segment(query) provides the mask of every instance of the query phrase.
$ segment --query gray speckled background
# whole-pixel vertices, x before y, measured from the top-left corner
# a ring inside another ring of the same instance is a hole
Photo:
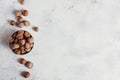
[[[22,71],[31,71],[31,76],[28,80],[120,80],[120,0],[26,0],[25,6],[20,5],[17,0],[0,0],[0,80],[26,80],[20,75]],[[8,20],[15,19],[13,12],[17,9],[27,9],[30,11],[30,15],[25,18],[31,22],[32,26],[39,26],[41,32],[37,33],[30,28],[23,28],[31,33],[34,37],[35,41],[35,45],[32,51],[28,54],[24,56],[17,56],[9,49],[7,41],[8,37],[15,31],[19,29],[8,24]],[[23,66],[24,65],[19,64],[17,60],[22,57],[33,62],[35,67],[31,70],[30,70]]]

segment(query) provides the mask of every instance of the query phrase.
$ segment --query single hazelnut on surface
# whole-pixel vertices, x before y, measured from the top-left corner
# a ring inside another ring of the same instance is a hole
[[[37,27],[33,27],[33,30],[37,32],[39,31],[39,28]]]
[[[27,68],[32,69],[33,67],[33,63],[28,61],[29,62],[25,62],[27,63],[25,64]]]
[[[20,28],[22,28],[24,25],[24,23],[22,22],[18,22],[16,25]]]
[[[24,16],[28,16],[29,13],[28,10],[23,10],[22,15]]]
[[[26,40],[30,43],[33,43],[34,41],[35,40],[31,37],[30,37]]]
[[[30,33],[26,32],[25,32],[24,36],[26,37],[24,38],[27,38],[31,36]]]
[[[23,19],[20,15],[17,20],[18,22],[22,22],[23,20]]]
[[[26,26],[30,26],[30,22],[25,20],[24,22],[23,20],[24,25]]]
[[[21,34],[17,34],[16,37],[16,39],[20,40],[23,39],[24,36]]]
[[[17,16],[21,16],[22,14],[22,12],[20,11],[16,11],[15,15]]]
[[[10,25],[14,26],[16,23],[14,20],[11,20],[10,23]]]
[[[23,73],[22,71],[22,76],[25,78],[29,78],[30,77],[30,73],[26,71],[24,71]]]
[[[25,39],[21,39],[23,40],[19,40],[19,44],[22,45],[24,45],[26,41]]]
[[[22,54],[20,53],[22,52],[18,49],[17,48],[14,52],[18,55]]]
[[[25,1],[26,0],[20,0],[20,4],[23,5],[24,5]]]
[[[14,43],[13,46],[16,50],[17,49],[21,46],[17,43]]]
[[[8,41],[10,42],[8,43],[13,43],[14,41],[14,40],[11,36]]]
[[[21,64],[25,64],[26,62],[26,61],[23,57],[20,61]]]

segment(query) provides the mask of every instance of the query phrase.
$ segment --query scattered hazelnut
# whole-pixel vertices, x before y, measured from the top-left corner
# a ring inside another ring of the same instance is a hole
[[[30,73],[26,71],[22,73],[22,76],[26,78],[29,78],[30,77]]]
[[[17,20],[19,22],[23,22],[23,19],[20,15]]]
[[[29,38],[31,36],[30,33],[26,32],[25,31],[25,35],[24,33],[25,38]]]
[[[24,5],[25,1],[24,0],[20,0],[20,4],[23,5]]]
[[[27,67],[30,69],[34,68],[33,67],[33,63],[31,62],[26,62],[25,66],[26,64],[26,68]]]
[[[24,45],[26,41],[24,40],[26,39],[21,39],[23,40],[19,40],[19,44],[22,45]]]
[[[25,26],[30,26],[30,22],[25,20],[24,23]]]
[[[24,15],[22,16],[28,16],[28,13],[30,13],[26,10],[24,10],[22,14]]]
[[[31,37],[30,37],[26,40],[30,43],[33,43],[34,41],[35,40]]]
[[[21,64],[25,64],[26,62],[26,61],[23,57],[20,61]]]
[[[17,16],[21,16],[22,14],[22,12],[20,11],[16,11],[15,15]]]
[[[11,20],[10,23],[10,25],[14,26],[16,23],[14,20]]]
[[[24,23],[22,22],[18,22],[17,25],[20,29],[21,28],[24,26]]]
[[[11,36],[9,39],[9,43],[13,43],[14,41],[14,40]]]
[[[37,32],[39,31],[39,28],[37,27],[33,27],[33,30]]]

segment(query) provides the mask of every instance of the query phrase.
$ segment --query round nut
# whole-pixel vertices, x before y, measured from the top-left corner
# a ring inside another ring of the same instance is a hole
[[[18,55],[22,54],[21,53],[21,51],[17,49],[18,50],[13,51]]]
[[[23,22],[23,19],[20,15],[17,20],[19,22]]]
[[[27,68],[32,69],[33,67],[33,63],[31,62],[26,62],[26,64],[25,64]]]
[[[22,76],[26,78],[29,78],[30,77],[30,73],[26,71],[22,73]]]
[[[31,48],[26,48],[25,50],[26,52],[30,52],[31,50]]]
[[[26,49],[29,49],[31,45],[29,44],[31,43],[26,43],[25,46]]]
[[[24,38],[27,38],[31,36],[30,33],[26,32],[25,32],[24,36],[26,37]]]
[[[26,61],[23,57],[20,61],[21,64],[25,64],[26,62]]]
[[[39,31],[39,28],[37,27],[33,27],[33,30],[37,32]]]
[[[19,34],[23,35],[24,33],[24,31],[23,30],[19,30],[18,33]]]
[[[22,28],[24,25],[24,23],[22,22],[18,22],[16,25],[20,28]]]
[[[24,36],[21,34],[17,34],[16,37],[16,39],[20,40],[23,39]]]
[[[32,48],[33,47],[33,43],[30,43],[30,47]]]
[[[9,43],[13,43],[14,41],[14,40],[11,36],[9,39]]]
[[[24,15],[22,16],[28,16],[28,13],[30,13],[26,10],[24,10],[22,14]]]
[[[19,44],[22,45],[24,45],[26,41],[25,39],[21,39],[23,40],[19,40]]]
[[[17,43],[14,43],[13,46],[16,50],[17,49],[21,46]]]
[[[25,26],[30,26],[30,22],[25,20],[24,23]]]
[[[16,11],[15,15],[17,16],[21,16],[22,14],[22,12],[20,11]]]
[[[20,0],[20,4],[23,5],[24,5],[25,1],[24,0]]]
[[[31,37],[30,37],[26,40],[30,43],[33,43],[34,41],[35,40]]]
[[[10,23],[10,25],[14,26],[16,23],[14,20],[11,20]]]

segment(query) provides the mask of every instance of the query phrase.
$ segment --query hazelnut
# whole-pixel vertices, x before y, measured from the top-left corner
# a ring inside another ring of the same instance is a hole
[[[33,27],[33,30],[37,32],[39,31],[39,28],[37,27]]]
[[[19,30],[18,33],[18,34],[22,34],[23,36],[24,32],[23,30]]]
[[[26,64],[25,64],[27,68],[32,69],[33,67],[33,63],[31,62],[26,62]]]
[[[30,37],[26,40],[30,43],[33,43],[34,41],[35,40],[31,37]]]
[[[30,47],[33,47],[33,43],[30,43]]]
[[[24,15],[22,16],[28,16],[28,13],[30,13],[26,10],[24,10],[22,14]]]
[[[24,40],[26,39],[23,39],[19,41],[20,46],[21,45],[24,45],[26,41]]]
[[[25,46],[26,49],[29,49],[31,45],[29,44],[31,43],[26,43]]]
[[[13,46],[15,49],[19,48],[20,46],[18,43],[14,43]]]
[[[25,26],[30,26],[30,22],[25,20],[24,23]]]
[[[23,5],[24,5],[25,0],[24,2],[24,0],[20,0],[20,4]]]
[[[26,62],[26,61],[23,57],[20,61],[21,64],[25,64]]]
[[[22,54],[21,53],[21,51],[17,49],[18,50],[13,51],[18,55]]]
[[[23,39],[23,35],[21,34],[17,34],[16,39],[20,40]]]
[[[13,43],[14,41],[14,40],[11,36],[9,39],[9,43]]]
[[[22,22],[23,20],[23,19],[20,15],[17,20],[18,22]]]
[[[14,20],[11,20],[10,23],[10,25],[14,26],[16,23]]]
[[[26,71],[22,73],[22,76],[26,78],[29,78],[30,77],[30,73]]]
[[[27,52],[25,50],[21,50],[21,53],[24,54]]]
[[[26,52],[30,52],[31,50],[31,48],[26,48],[25,50]]]
[[[22,28],[24,25],[24,23],[22,22],[18,22],[16,25],[20,28]]]
[[[24,50],[25,48],[26,47],[22,46],[21,45],[20,50]]]
[[[22,14],[22,12],[20,11],[16,11],[15,15],[17,16],[21,16]]]
[[[24,38],[27,38],[31,36],[30,33],[26,32],[25,32],[24,36],[26,37]]]

